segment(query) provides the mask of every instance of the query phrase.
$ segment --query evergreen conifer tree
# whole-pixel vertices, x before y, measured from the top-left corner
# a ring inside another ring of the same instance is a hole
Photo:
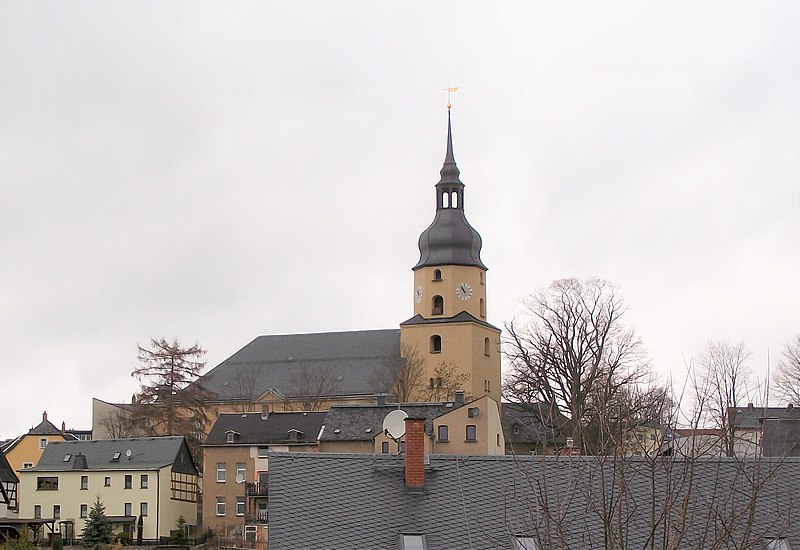
[[[105,514],[105,508],[98,495],[95,502],[90,510],[88,520],[82,532],[82,547],[87,548],[100,549],[109,547],[113,540],[113,533],[111,524]]]

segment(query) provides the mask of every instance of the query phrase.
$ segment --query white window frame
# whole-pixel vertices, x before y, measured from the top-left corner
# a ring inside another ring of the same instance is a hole
[[[41,450],[45,449],[48,443],[48,439],[46,438],[40,438],[39,441],[39,449]]]
[[[220,517],[224,517],[226,514],[226,506],[225,497],[218,496],[216,499],[216,516]]]
[[[226,463],[222,462],[218,462],[216,466],[216,481],[219,483],[225,483],[227,475],[226,472]]]
[[[245,497],[241,496],[236,496],[236,507],[235,514],[240,517],[245,515],[246,504]]]
[[[123,508],[123,515],[126,516],[132,516],[132,503],[128,502],[125,502]]]
[[[148,489],[149,487],[149,478],[148,474],[140,474],[140,488],[143,489]]]
[[[148,502],[140,502],[140,516],[143,517],[147,517],[148,515]]]
[[[80,504],[80,509],[79,507],[80,513],[80,518],[87,518],[88,516],[88,504]]]
[[[242,462],[236,462],[236,479],[237,483],[241,481],[242,482],[246,481],[246,463]]]

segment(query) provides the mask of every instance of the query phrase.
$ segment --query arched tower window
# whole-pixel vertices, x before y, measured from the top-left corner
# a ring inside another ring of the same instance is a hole
[[[480,316],[485,318],[486,314],[485,309],[485,303],[483,298],[481,298],[479,302]]]
[[[442,279],[442,273],[440,269],[435,269],[434,272],[433,280],[436,281],[441,281]]]
[[[458,206],[458,193],[454,190],[451,194],[451,198],[450,203],[452,208],[457,208]]]
[[[443,315],[443,297],[439,295],[435,295],[432,299],[432,315]]]
[[[447,192],[443,192],[442,195],[442,208],[448,208],[450,207],[449,202],[449,193]]]
[[[480,284],[485,284],[484,275],[485,275],[483,271],[482,270],[479,274],[480,280]]]
[[[434,335],[430,337],[430,353],[440,353],[442,345],[441,336],[439,335]],[[430,382],[433,383],[433,377]]]
[[[490,340],[488,337],[484,339],[484,354],[487,356],[491,355],[490,354]]]

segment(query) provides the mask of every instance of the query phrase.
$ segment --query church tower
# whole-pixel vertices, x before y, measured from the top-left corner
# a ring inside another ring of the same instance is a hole
[[[499,346],[500,330],[486,321],[487,303],[487,268],[480,259],[482,241],[480,235],[468,222],[465,216],[464,184],[459,180],[460,172],[454,159],[449,109],[445,160],[435,190],[436,213],[432,223],[419,237],[420,259],[414,267],[414,316],[401,324],[401,344],[404,350],[415,349],[426,365],[425,384],[431,386],[433,395],[441,394],[435,390],[448,382],[439,376],[443,371],[461,380],[460,386],[472,399],[488,395],[499,402],[501,378]]]

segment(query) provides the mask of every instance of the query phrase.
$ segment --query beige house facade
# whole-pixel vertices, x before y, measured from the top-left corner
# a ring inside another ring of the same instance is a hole
[[[116,533],[125,532],[132,538],[155,539],[170,536],[181,515],[191,527],[197,524],[197,503],[199,495],[199,474],[183,437],[150,437],[125,439],[60,442],[48,445],[38,465],[21,472],[20,518],[37,519],[53,519],[57,531],[66,539],[73,539],[80,536],[92,507],[98,497]]]

